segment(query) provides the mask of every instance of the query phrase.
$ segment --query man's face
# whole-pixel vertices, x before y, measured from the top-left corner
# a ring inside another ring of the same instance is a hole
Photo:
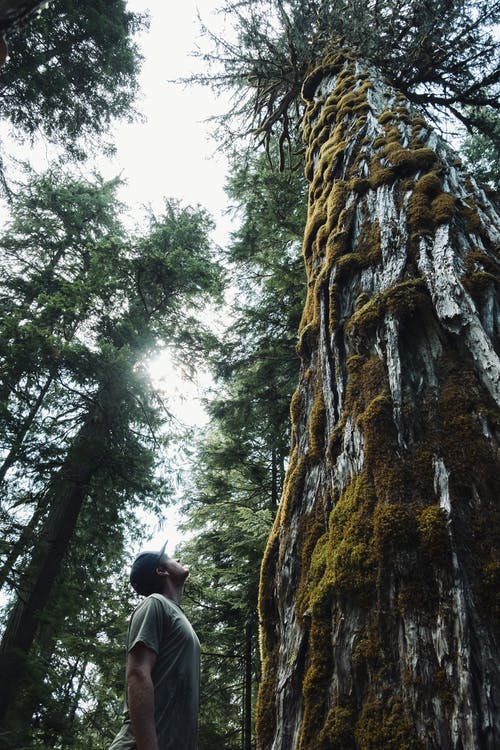
[[[160,565],[166,569],[175,582],[183,583],[189,577],[189,567],[180,563],[179,559],[175,559],[164,555],[161,560]]]

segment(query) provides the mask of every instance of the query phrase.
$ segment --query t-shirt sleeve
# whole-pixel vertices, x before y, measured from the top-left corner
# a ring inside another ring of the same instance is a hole
[[[145,599],[144,601],[134,613],[131,620],[128,644],[129,653],[138,642],[142,643],[158,654],[164,631],[166,625],[164,608],[159,600],[152,596]]]

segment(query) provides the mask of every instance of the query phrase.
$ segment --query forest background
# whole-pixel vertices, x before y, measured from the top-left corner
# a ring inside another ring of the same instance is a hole
[[[2,116],[6,130],[2,152],[2,184],[6,219],[2,239],[1,323],[2,523],[3,673],[7,674],[1,695],[4,747],[107,748],[121,715],[124,669],[123,645],[128,617],[135,603],[124,574],[134,553],[150,534],[143,518],[163,518],[175,499],[186,536],[178,551],[193,569],[185,604],[204,647],[200,748],[251,748],[254,742],[252,716],[259,676],[256,605],[260,563],[281,493],[289,450],[289,405],[300,367],[294,347],[306,290],[300,250],[307,202],[300,148],[292,151],[290,168],[279,171],[280,148],[272,142],[261,150],[223,140],[227,203],[234,208],[231,232],[214,198],[214,174],[195,145],[206,137],[189,129],[201,113],[192,109],[194,86],[203,76],[195,71],[188,90],[152,85],[157,107],[179,126],[176,134],[161,133],[161,142],[147,158],[137,145],[148,142],[137,123],[125,147],[145,166],[143,182],[130,177],[128,189],[138,194],[133,221],[122,203],[132,201],[119,176],[120,154],[112,158],[119,119],[135,117],[140,67],[148,64],[146,3],[88,2],[84,15],[68,0],[60,0],[12,38],[10,59],[2,73]],[[170,361],[191,376],[207,365],[214,383],[206,403],[208,422],[203,430],[183,426],[148,362],[166,348]],[[493,190],[495,153],[483,136],[469,135],[444,119],[440,124]],[[31,165],[12,161],[20,147],[12,142],[12,130],[25,155],[30,147],[37,156]],[[160,51],[152,66],[166,79],[185,74],[164,69]],[[50,155],[50,166],[42,170],[41,147]],[[218,235],[205,205],[220,219]],[[188,130],[188,144],[180,149],[180,130]],[[150,202],[144,219],[138,219],[137,207]],[[158,176],[162,197],[150,191]],[[205,94],[204,107],[212,103],[212,94]]]

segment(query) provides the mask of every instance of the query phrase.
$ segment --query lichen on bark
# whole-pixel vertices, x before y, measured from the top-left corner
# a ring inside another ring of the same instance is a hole
[[[303,248],[308,290],[297,346],[302,361],[301,378],[292,402],[292,452],[284,493],[262,567],[260,595],[261,641],[264,664],[257,723],[260,750],[332,750],[336,748],[493,748],[500,745],[499,589],[500,363],[498,357],[500,334],[498,241],[500,221],[486,194],[463,172],[455,155],[398,93],[348,54],[329,54],[304,82],[306,175],[310,181],[308,216]]]

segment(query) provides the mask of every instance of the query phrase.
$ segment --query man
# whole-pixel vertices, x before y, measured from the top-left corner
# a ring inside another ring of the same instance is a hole
[[[198,638],[180,606],[185,582],[190,573],[188,567],[165,555],[165,544],[159,552],[143,552],[134,561],[130,575],[130,582],[136,592],[146,597],[135,610],[130,621],[127,640],[126,707],[124,723],[114,740],[109,750],[196,750],[200,660],[200,647]]]

